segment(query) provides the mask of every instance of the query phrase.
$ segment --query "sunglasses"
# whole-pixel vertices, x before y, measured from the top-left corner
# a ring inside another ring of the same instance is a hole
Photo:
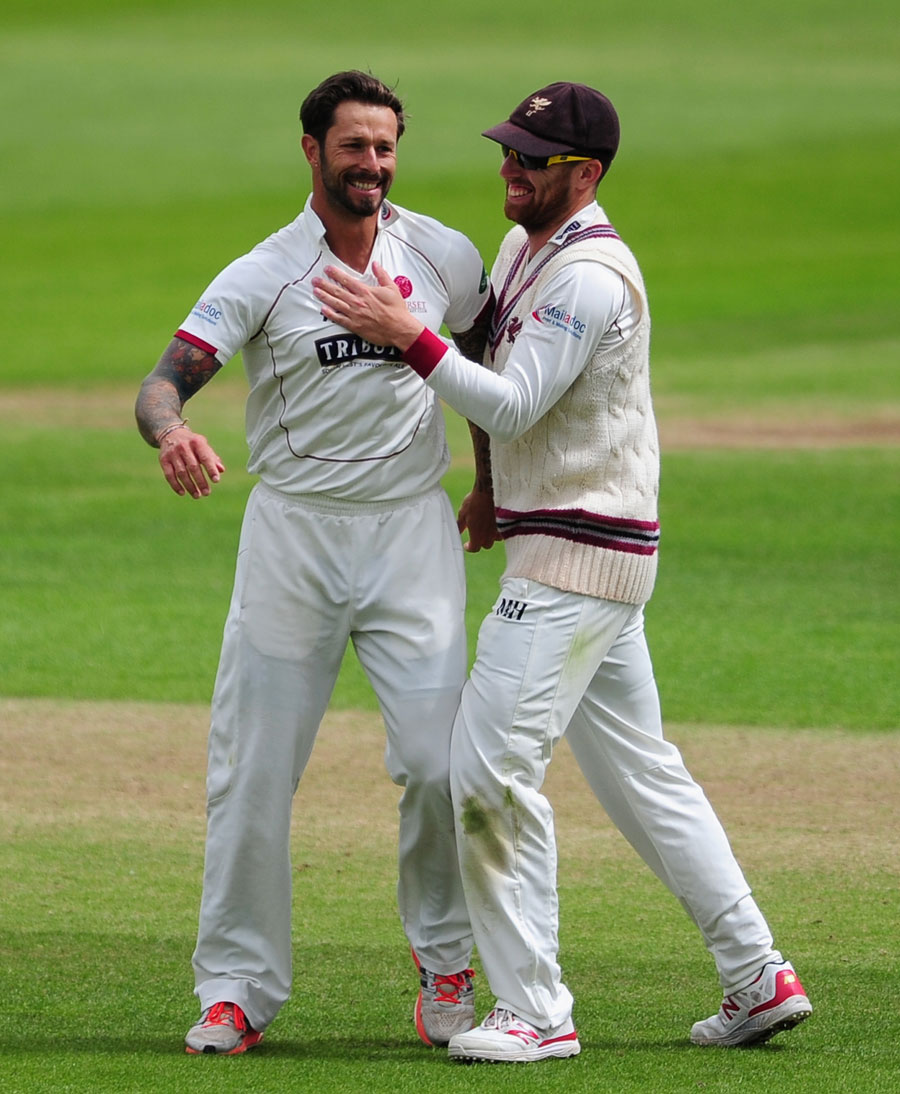
[[[511,156],[525,170],[542,170],[552,165],[578,161],[587,161],[595,157],[575,155],[571,154],[561,154],[542,157],[529,155],[520,152],[506,145],[501,145],[504,158]]]

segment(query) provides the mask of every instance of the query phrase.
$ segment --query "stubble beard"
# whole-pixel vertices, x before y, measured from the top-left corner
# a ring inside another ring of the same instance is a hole
[[[323,187],[330,202],[339,209],[361,218],[367,218],[377,214],[390,188],[392,179],[385,171],[375,175],[365,175],[349,173],[339,174],[333,173],[323,161],[321,168],[321,176]],[[379,188],[369,196],[359,191],[350,191],[349,186],[351,181],[376,182]]]
[[[520,225],[529,233],[538,233],[554,229],[565,221],[568,215],[571,198],[568,184],[563,185],[562,179],[559,184],[539,197],[536,204],[523,207],[510,202],[507,198],[504,204],[504,214],[506,218]]]

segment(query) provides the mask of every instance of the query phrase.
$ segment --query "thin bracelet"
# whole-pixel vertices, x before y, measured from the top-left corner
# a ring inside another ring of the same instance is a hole
[[[157,445],[161,444],[161,441],[170,433],[180,428],[188,426],[188,419],[184,419],[168,426],[158,433],[156,437]]]

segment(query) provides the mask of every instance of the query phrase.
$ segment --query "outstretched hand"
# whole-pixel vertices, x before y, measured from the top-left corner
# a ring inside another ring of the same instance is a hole
[[[372,269],[377,281],[376,285],[370,285],[334,266],[325,267],[326,278],[313,278],[312,284],[315,295],[322,305],[323,315],[370,342],[379,345],[393,345],[404,351],[419,337],[424,327],[409,311],[399,289],[385,269],[377,263],[373,263]]]

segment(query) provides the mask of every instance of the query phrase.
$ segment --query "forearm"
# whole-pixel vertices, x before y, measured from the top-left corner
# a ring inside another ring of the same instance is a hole
[[[492,437],[504,442],[513,440],[527,430],[544,412],[544,401],[539,397],[541,385],[509,364],[502,376],[475,364],[426,331],[404,354],[404,359],[446,403]]]
[[[169,345],[155,368],[143,381],[135,405],[135,415],[140,434],[150,446],[159,447],[161,438],[170,428],[183,424],[182,411],[187,400],[208,382],[221,366],[211,354],[176,337]]]
[[[475,423],[468,421],[469,429],[472,441],[475,466],[475,479],[473,489],[481,492],[493,494],[492,468],[490,449],[490,436]]]
[[[182,411],[184,403],[174,385],[169,381],[151,374],[142,383],[135,406],[135,415],[139,431],[144,440],[153,447],[160,447],[160,437],[169,427],[182,421]]]

